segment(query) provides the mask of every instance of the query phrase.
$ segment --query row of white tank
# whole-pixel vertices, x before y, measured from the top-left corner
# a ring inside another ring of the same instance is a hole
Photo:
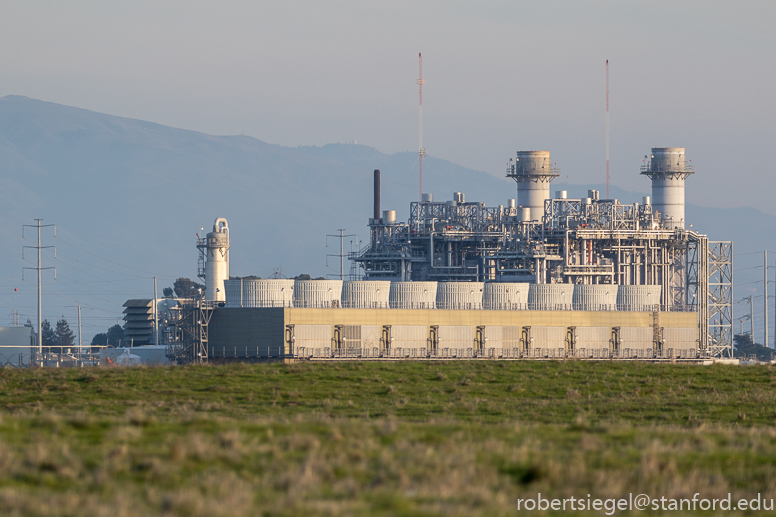
[[[362,308],[436,309],[545,310],[626,311],[650,311],[660,304],[661,287],[657,285],[641,286],[505,283],[459,282],[410,282],[265,279],[231,279],[225,281],[226,307],[235,308],[243,307]]]

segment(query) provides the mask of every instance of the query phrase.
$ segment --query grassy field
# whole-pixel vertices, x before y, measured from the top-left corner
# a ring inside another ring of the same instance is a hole
[[[684,499],[697,492],[708,498],[776,497],[776,374],[770,367],[697,366],[572,362],[457,362],[453,363],[376,363],[235,365],[159,368],[0,371],[0,512],[4,515],[183,515],[515,515],[518,497],[620,497],[638,493]],[[605,515],[601,510],[574,514]]]

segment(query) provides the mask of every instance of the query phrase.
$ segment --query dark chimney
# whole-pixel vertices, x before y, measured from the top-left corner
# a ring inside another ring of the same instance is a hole
[[[380,217],[380,170],[374,170],[374,219],[379,219]]]

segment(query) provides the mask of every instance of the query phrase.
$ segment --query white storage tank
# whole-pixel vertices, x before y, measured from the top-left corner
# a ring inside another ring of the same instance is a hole
[[[294,280],[294,307],[307,308],[321,308],[340,307],[343,280]]]
[[[573,303],[573,310],[588,311],[613,311],[617,310],[617,303],[618,285],[602,285],[578,284],[574,286]]]
[[[225,308],[237,308],[242,307],[242,280],[238,278],[239,279],[229,279],[224,281],[226,303]]]
[[[294,280],[290,279],[267,279],[245,278],[241,279],[242,285],[242,307],[258,308],[259,307],[293,307],[294,285]]]
[[[645,285],[641,286],[635,285],[622,285],[618,287],[617,302],[617,309],[621,311],[653,311],[656,305],[660,306],[661,290],[661,286],[657,285]]]
[[[342,286],[342,307],[347,308],[388,308],[391,288],[391,281],[345,281]]]
[[[408,282],[392,282],[390,288],[390,295],[389,299],[390,307],[396,309],[432,309],[436,308],[437,282]]]
[[[229,256],[230,242],[228,222],[225,218],[220,217],[215,220],[212,232],[208,233],[203,243],[197,245],[205,252],[205,281],[206,285],[205,298],[209,301],[225,301],[225,292],[224,281],[229,279]]]
[[[529,310],[571,310],[573,302],[574,285],[570,284],[531,284],[529,289],[528,304]]]
[[[483,308],[491,310],[523,310],[527,309],[528,297],[530,284],[526,283],[519,283],[505,282],[503,283],[489,282],[484,284],[483,299]]]
[[[482,309],[484,283],[480,282],[439,282],[437,288],[436,305],[438,309],[466,310],[475,309]]]

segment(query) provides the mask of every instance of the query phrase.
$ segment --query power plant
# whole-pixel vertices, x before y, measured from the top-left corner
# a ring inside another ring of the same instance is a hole
[[[695,172],[681,148],[652,148],[639,172],[652,181],[652,195],[632,204],[603,198],[593,189],[584,198],[570,199],[565,190],[551,194],[551,181],[560,175],[547,151],[518,151],[505,172],[517,184],[517,196],[491,208],[457,191],[451,200],[435,201],[429,192],[410,204],[408,218],[401,222],[394,210],[380,210],[380,170],[373,174],[374,200],[368,245],[348,257],[360,268],[359,280],[296,280],[229,277],[230,231],[226,219],[216,218],[212,232],[196,243],[200,253],[199,271],[206,284],[204,300],[180,300],[166,331],[169,358],[179,363],[213,360],[335,360],[536,359],[559,358],[671,361],[700,361],[732,351],[732,242],[711,241],[685,222],[685,179]]]

